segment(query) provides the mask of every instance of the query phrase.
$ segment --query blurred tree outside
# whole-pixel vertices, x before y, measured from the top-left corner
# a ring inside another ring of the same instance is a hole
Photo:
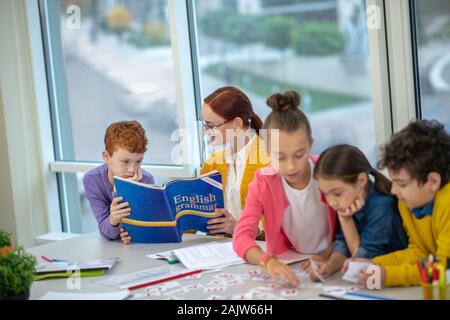
[[[110,30],[119,35],[121,39],[124,33],[124,32],[130,29],[132,21],[132,17],[128,9],[125,7],[118,6],[113,8],[108,12],[107,17],[107,25]]]

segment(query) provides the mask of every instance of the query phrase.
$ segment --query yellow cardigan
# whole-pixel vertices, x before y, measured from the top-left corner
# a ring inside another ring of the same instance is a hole
[[[399,201],[398,207],[403,221],[403,225],[407,233],[409,240],[408,248],[378,257],[374,258],[375,263],[384,267],[386,271],[386,286],[399,286],[420,285],[420,278],[417,266],[417,261],[419,257],[427,258],[431,254],[443,260],[450,257],[450,183],[447,183],[437,194],[434,201],[433,211],[431,216],[426,216],[421,219],[417,219],[406,206],[403,202]]]
[[[270,159],[264,147],[264,143],[258,135],[251,143],[249,150],[243,177],[240,188],[240,195],[241,207],[245,208],[245,201],[248,191],[249,184],[253,181],[256,171],[270,164]],[[224,148],[212,154],[205,162],[201,169],[200,173],[204,174],[211,171],[216,170],[220,172],[222,176],[223,187],[226,188],[227,178],[227,165],[225,155],[226,148]]]

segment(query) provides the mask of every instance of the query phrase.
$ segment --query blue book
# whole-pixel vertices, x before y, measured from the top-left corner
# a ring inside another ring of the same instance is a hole
[[[131,214],[122,220],[122,225],[130,235],[132,242],[141,243],[172,243],[181,242],[183,233],[189,230],[208,232],[207,225],[207,220],[223,216],[215,211],[216,208],[224,208],[222,178],[220,172],[213,171],[197,178],[173,179],[160,186],[145,184],[115,177],[114,180],[117,196],[123,197],[123,202],[128,202],[131,209]]]

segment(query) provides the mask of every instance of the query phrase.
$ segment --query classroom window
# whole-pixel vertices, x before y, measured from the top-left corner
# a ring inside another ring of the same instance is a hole
[[[172,164],[170,151],[179,142],[171,140],[171,134],[178,126],[173,61],[166,0],[141,1],[137,0],[110,1],[100,0],[61,0],[59,1],[45,1],[46,9],[43,13],[47,21],[48,44],[47,58],[54,67],[55,81],[53,89],[59,94],[53,104],[53,111],[59,132],[60,145],[64,144],[57,160],[72,161],[101,161],[101,153],[104,147],[103,139],[106,128],[111,122],[133,119],[139,120],[146,130],[149,141],[149,149],[143,163],[152,164]]]
[[[220,86],[233,85],[243,89],[249,96],[254,106],[255,112],[264,120],[270,111],[265,102],[267,97],[274,92],[285,91],[292,89],[299,91],[302,96],[301,106],[311,121],[315,142],[312,152],[319,153],[329,146],[339,143],[347,143],[359,146],[374,164],[376,157],[375,130],[368,42],[368,33],[366,21],[366,6],[363,0],[284,1],[266,0],[257,1],[195,0],[201,91],[203,98]]]
[[[450,53],[448,49],[450,41],[450,2],[447,0],[413,0],[412,15],[413,25],[416,42],[416,59],[415,63],[416,67],[416,76],[418,84],[418,95],[419,117],[425,119],[436,119],[445,125],[448,132],[450,132]]]
[[[144,126],[149,142],[143,164],[175,171],[185,168],[173,159],[173,150],[181,142],[175,133],[180,126],[177,102],[176,73],[174,66],[174,55],[170,33],[168,5],[167,0],[64,0],[40,1],[39,5],[44,38],[45,55],[55,149],[55,160],[60,163],[67,163],[65,170],[57,171],[63,231],[84,233],[96,230],[96,223],[85,198],[82,180],[84,173],[80,165],[92,164],[99,165],[103,162],[101,156],[104,146],[104,135],[108,125],[119,120],[137,120]],[[163,183],[165,174],[158,174],[156,182]]]

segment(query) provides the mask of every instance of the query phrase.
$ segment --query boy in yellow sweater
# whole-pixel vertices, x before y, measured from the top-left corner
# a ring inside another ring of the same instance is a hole
[[[421,257],[426,258],[431,254],[445,261],[450,255],[450,135],[446,133],[444,126],[436,121],[421,120],[413,122],[392,137],[390,142],[383,147],[381,160],[378,165],[381,169],[387,167],[389,174],[392,179],[392,193],[398,197],[398,206],[409,241],[408,248],[377,257],[370,261],[379,266],[380,286],[407,286],[420,284],[420,278],[417,266],[417,260]],[[359,282],[371,288],[370,283],[374,268],[359,273]]]

